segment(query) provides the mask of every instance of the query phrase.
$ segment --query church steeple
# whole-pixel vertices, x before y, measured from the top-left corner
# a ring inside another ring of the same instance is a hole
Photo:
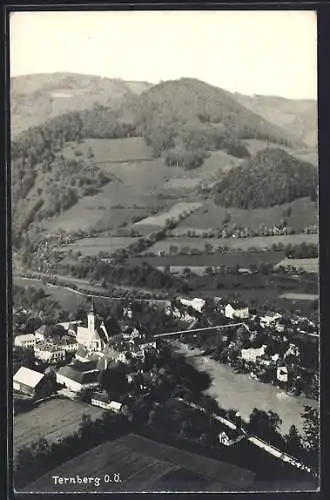
[[[89,312],[94,314],[95,316],[96,312],[95,305],[94,300],[94,299],[95,298],[91,297],[91,303]]]
[[[94,333],[95,329],[95,321],[96,311],[94,301],[92,296],[91,302],[91,306],[90,309],[88,313],[88,328],[90,332],[90,333]]]

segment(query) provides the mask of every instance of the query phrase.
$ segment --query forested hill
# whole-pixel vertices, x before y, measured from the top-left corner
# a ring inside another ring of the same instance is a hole
[[[262,151],[243,163],[238,167],[228,172],[220,182],[214,187],[216,203],[227,207],[237,207],[246,209],[278,205],[309,195],[314,201],[316,196],[317,182],[317,169],[312,165],[297,159],[279,148],[270,148]]]
[[[185,132],[189,133],[191,129],[199,131],[200,135],[211,130],[237,139],[250,138],[264,139],[284,145],[291,145],[290,134],[285,133],[278,127],[269,123],[260,116],[252,112],[237,102],[233,96],[221,89],[195,79],[187,78],[164,82],[154,86],[128,102],[123,103],[123,108],[132,116],[144,135],[152,141],[157,131],[162,131],[163,135],[167,134],[169,139]]]

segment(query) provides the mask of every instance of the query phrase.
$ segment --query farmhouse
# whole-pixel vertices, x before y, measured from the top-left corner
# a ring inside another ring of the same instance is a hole
[[[252,362],[256,362],[258,357],[264,356],[267,345],[263,345],[262,347],[255,349],[251,348],[247,349],[242,349],[241,352],[241,358],[245,361]]]
[[[91,388],[95,388],[99,387],[99,383],[98,378],[101,371],[95,368],[91,368],[91,366],[84,366],[84,364],[75,364],[64,366],[59,369],[56,374],[56,379],[57,383],[64,385],[66,388],[75,393],[79,392],[83,389]]]
[[[36,342],[36,338],[34,334],[25,334],[23,335],[19,335],[15,337],[14,344],[15,346],[25,348],[30,348],[35,346]]]
[[[86,347],[92,351],[102,351],[109,341],[109,337],[104,321],[99,318],[96,314],[94,303],[92,300],[92,305],[87,317],[88,321],[87,327],[77,326],[77,343]]]
[[[35,371],[25,367],[21,367],[16,373],[13,378],[13,390],[25,394],[31,397],[36,397],[46,383],[46,379],[44,374]]]
[[[55,363],[61,361],[65,359],[65,351],[63,347],[46,342],[44,343],[36,344],[34,348],[35,357],[40,360],[46,362],[51,363]]]
[[[121,403],[114,401],[110,401],[107,394],[103,392],[94,392],[92,395],[91,400],[91,404],[98,407],[118,413],[120,412],[122,405]]]
[[[249,318],[249,308],[243,303],[237,303],[233,304],[227,304],[225,307],[225,315],[227,318],[234,319],[245,319]]]
[[[63,336],[62,336],[57,345],[62,348],[65,352],[70,353],[74,353],[78,351],[79,346],[75,338],[70,335],[65,335]]]
[[[190,300],[189,299],[179,298],[180,303],[188,307],[192,307],[192,308],[200,313],[201,313],[203,308],[205,304],[205,300],[198,298],[194,298]]]

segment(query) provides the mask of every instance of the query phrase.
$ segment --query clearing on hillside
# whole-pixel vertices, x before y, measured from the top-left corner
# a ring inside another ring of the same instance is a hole
[[[144,253],[151,252],[157,254],[167,254],[174,255],[182,251],[188,254],[194,249],[203,252],[206,250],[205,245],[210,245],[215,250],[221,248],[227,248],[231,250],[237,250],[248,251],[252,249],[266,250],[271,248],[273,244],[278,244],[289,245],[287,244],[297,245],[302,243],[317,244],[319,237],[315,234],[299,234],[295,235],[286,235],[261,237],[243,238],[204,238],[192,237],[188,238],[182,237],[170,237],[156,243]]]
[[[320,273],[319,272],[319,259],[317,258],[295,259],[290,259],[286,258],[284,259],[278,263],[276,267],[282,267],[286,268],[291,267],[298,269],[302,269],[306,272],[316,274]]]
[[[256,230],[265,225],[272,227],[280,224],[281,220],[286,212],[291,209],[290,215],[286,216],[288,225],[292,227],[297,231],[302,231],[305,227],[317,225],[317,203],[312,201],[308,198],[301,198],[289,203],[268,207],[258,208],[246,210],[233,207],[229,208],[218,206],[211,200],[207,201],[206,203],[185,219],[172,231],[175,236],[184,235],[187,229],[195,231],[220,228],[222,229],[224,220],[227,218],[228,222],[228,228],[231,229],[235,226],[240,227],[247,227]]]
[[[135,227],[144,226],[164,227],[167,220],[172,219],[178,220],[180,217],[187,216],[199,208],[203,204],[198,202],[180,202],[171,207],[168,211],[160,213],[154,216],[149,217],[138,222],[134,224]]]
[[[92,161],[96,163],[103,162],[137,161],[139,160],[152,159],[152,151],[146,144],[144,138],[140,137],[130,137],[132,138],[118,139],[86,139],[79,143],[77,142],[70,142],[66,144],[61,153],[66,157],[69,158],[81,157],[82,159]]]

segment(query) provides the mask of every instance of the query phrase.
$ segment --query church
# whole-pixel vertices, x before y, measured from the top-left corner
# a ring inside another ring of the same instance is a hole
[[[87,348],[88,350],[96,352],[102,352],[109,341],[109,334],[105,325],[104,321],[97,316],[95,308],[94,301],[92,300],[91,308],[87,316],[87,327],[78,326],[76,339],[78,344]]]

